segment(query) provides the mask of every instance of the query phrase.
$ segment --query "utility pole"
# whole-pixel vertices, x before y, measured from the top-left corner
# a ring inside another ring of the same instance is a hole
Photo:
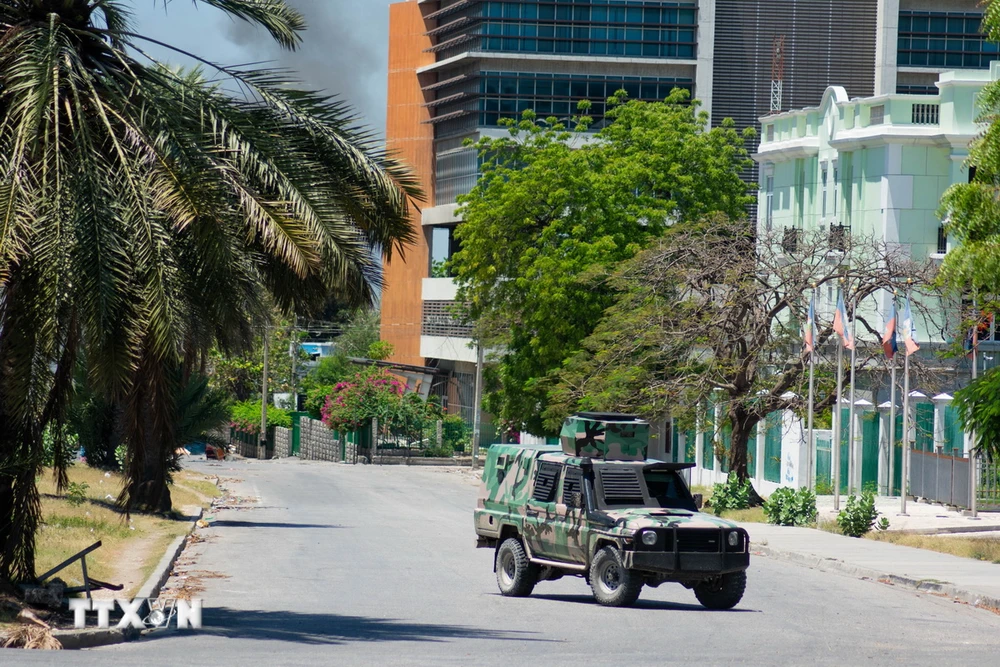
[[[475,379],[474,404],[473,434],[472,451],[472,469],[478,468],[478,462],[481,432],[481,413],[482,391],[483,349],[481,345],[477,341],[477,359]]]
[[[262,459],[266,454],[267,432],[267,415],[268,393],[268,361],[269,351],[268,330],[265,326],[263,337],[264,338],[263,349],[262,397],[261,422],[261,434],[259,443],[259,447],[262,451]]]

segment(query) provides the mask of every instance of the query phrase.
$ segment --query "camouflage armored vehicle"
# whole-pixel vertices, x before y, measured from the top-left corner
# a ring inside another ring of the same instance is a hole
[[[663,462],[647,459],[649,424],[633,416],[609,413],[578,413],[566,421],[560,435],[561,446],[494,445],[488,450],[475,517],[478,547],[495,549],[494,569],[501,593],[506,596],[528,596],[538,581],[553,580],[569,575],[581,576],[589,583],[599,604],[624,607],[635,603],[644,585],[655,587],[666,582],[677,582],[692,590],[701,604],[710,609],[730,609],[743,598],[749,561],[749,539],[746,531],[727,521],[700,512],[680,472],[694,464]]]

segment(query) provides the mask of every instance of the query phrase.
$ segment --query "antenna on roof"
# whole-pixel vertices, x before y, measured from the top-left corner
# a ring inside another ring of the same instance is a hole
[[[780,113],[782,109],[783,87],[785,55],[785,35],[782,34],[775,37],[772,46],[772,61],[771,94],[770,113]]]

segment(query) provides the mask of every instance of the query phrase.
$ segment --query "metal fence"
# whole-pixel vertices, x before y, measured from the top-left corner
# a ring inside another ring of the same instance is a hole
[[[969,459],[934,453],[911,450],[910,455],[910,468],[909,495],[929,501],[960,507],[970,507],[971,503],[969,484]]]
[[[1000,462],[983,459],[979,459],[979,480],[977,498],[977,508],[983,510],[1000,510]]]

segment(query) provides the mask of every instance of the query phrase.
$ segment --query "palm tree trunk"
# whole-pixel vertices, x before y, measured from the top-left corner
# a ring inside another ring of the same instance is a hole
[[[167,512],[172,509],[171,497],[169,488],[171,459],[173,455],[176,405],[173,376],[164,361],[160,359],[147,347],[144,351],[125,405],[123,429],[128,449],[125,468],[125,483],[118,502],[128,511]]]
[[[36,452],[41,445],[39,436],[34,444],[24,431],[8,423],[0,439],[0,461],[3,468],[0,472],[0,581],[21,582],[33,580],[35,572],[35,535],[41,520],[40,498],[35,481],[40,471],[39,458],[28,455],[31,450]]]

